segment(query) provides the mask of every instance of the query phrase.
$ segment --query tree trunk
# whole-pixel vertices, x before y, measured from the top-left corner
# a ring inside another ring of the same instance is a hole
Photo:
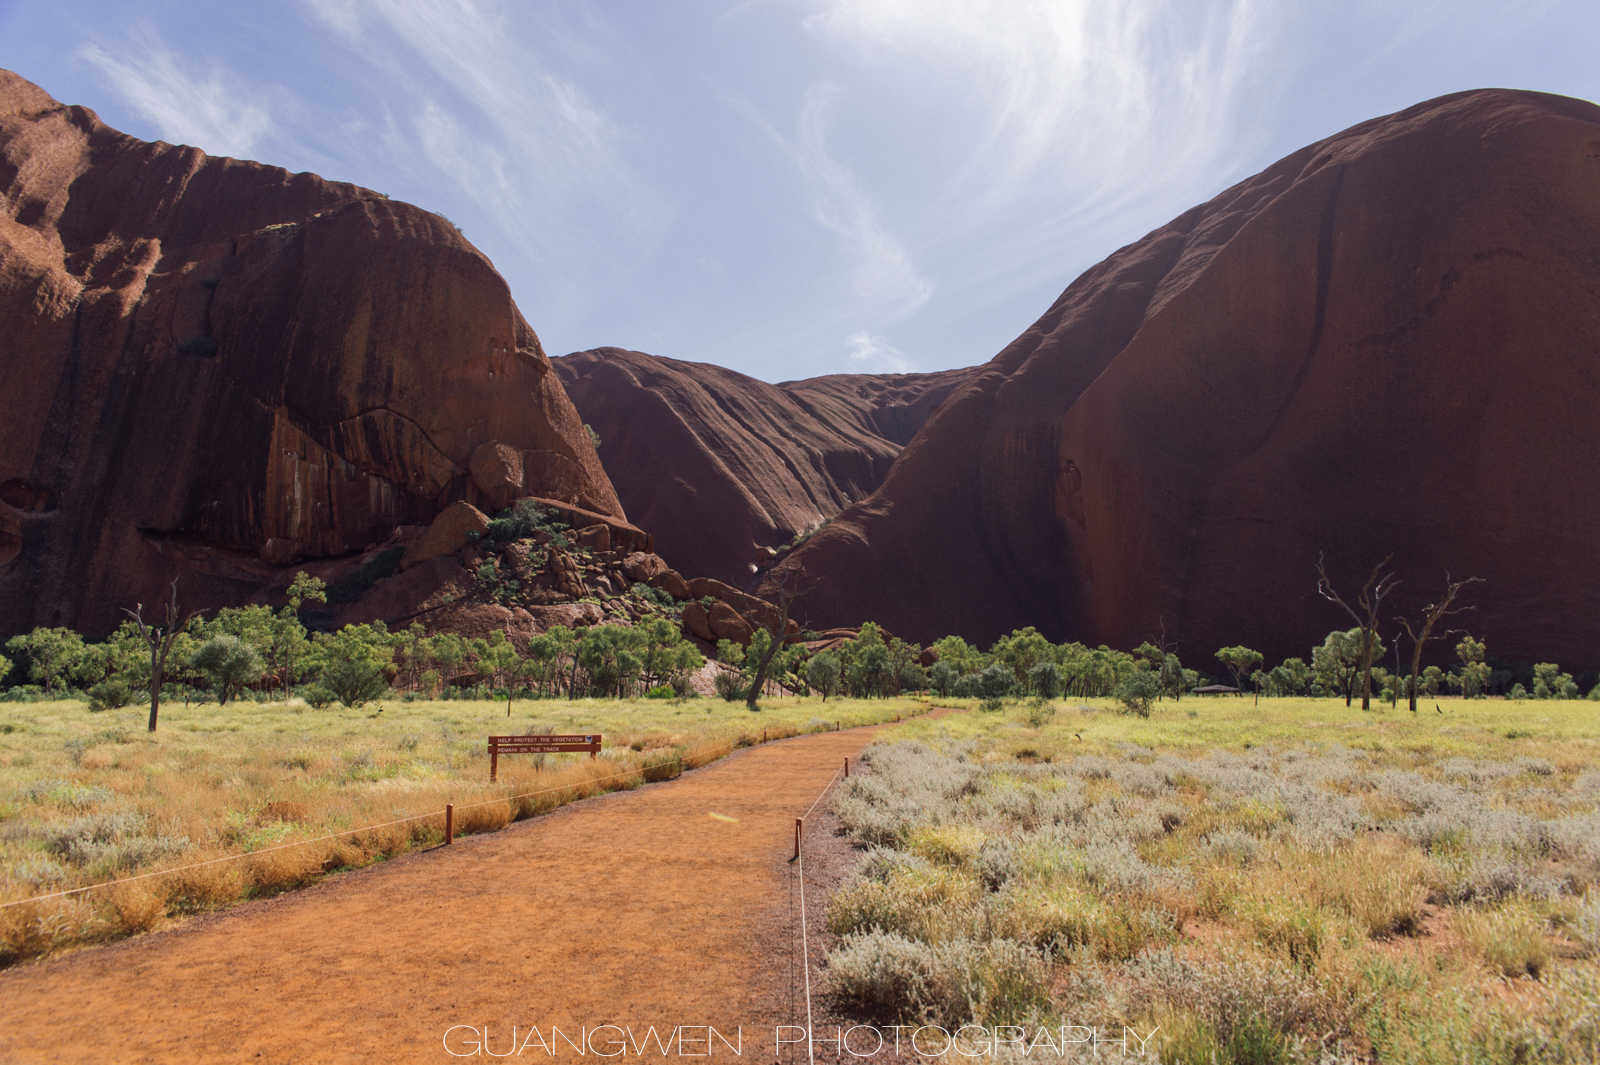
[[[1369,631],[1364,633],[1365,638],[1363,646],[1362,667],[1363,696],[1362,707],[1363,711],[1368,711],[1370,707],[1370,696],[1373,632]]]
[[[783,641],[781,634],[773,638],[767,650],[759,663],[747,696],[747,709],[755,710],[759,694],[764,685],[768,669],[773,658],[782,645]]]
[[[151,704],[148,725],[148,731],[154,733],[157,729],[160,697],[164,671],[164,654],[158,654],[157,648],[152,646]]]

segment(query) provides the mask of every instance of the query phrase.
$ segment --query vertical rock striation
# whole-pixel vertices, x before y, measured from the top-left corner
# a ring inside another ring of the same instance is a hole
[[[13,632],[44,623],[101,632],[117,624],[119,607],[157,600],[173,576],[181,577],[185,603],[214,606],[242,602],[295,561],[356,552],[404,524],[423,524],[456,499],[493,510],[524,494],[548,497],[622,520],[623,510],[547,358],[492,265],[445,219],[356,186],[122,135],[84,108],[63,106],[26,80],[0,70],[0,520],[0,631]]]
[[[873,497],[849,508],[768,576],[799,568],[821,583],[804,604],[814,628],[872,619],[919,641],[953,631],[982,641],[1031,623],[1053,636],[1128,647],[1164,631],[1202,668],[1218,646],[1245,643],[1276,659],[1301,654],[1348,618],[1316,596],[1313,566],[1323,550],[1347,589],[1391,551],[1405,583],[1399,608],[1424,604],[1450,574],[1484,576],[1465,621],[1503,657],[1600,666],[1600,480],[1600,169],[1600,108],[1583,101],[1529,92],[1485,90],[1447,96],[1365,123],[1299,151],[1111,256],[1072,283],[1047,314],[951,395],[910,443]]]

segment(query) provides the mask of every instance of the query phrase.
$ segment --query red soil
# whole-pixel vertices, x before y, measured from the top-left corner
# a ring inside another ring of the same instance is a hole
[[[575,804],[550,815],[332,879],[310,890],[252,903],[162,932],[0,973],[0,1059],[9,1062],[285,1062],[452,1061],[442,1042],[452,1025],[489,1026],[495,1054],[508,1050],[513,1025],[522,1044],[533,1025],[546,1042],[554,1025],[576,1041],[599,1025],[630,1026],[634,1035],[709,1024],[735,1041],[743,1031],[743,1061],[773,1062],[775,1025],[804,1023],[803,975],[792,950],[793,828],[842,764],[872,739],[872,730],[858,729],[759,746],[667,783]],[[608,1029],[595,1036],[589,1054],[597,1057],[619,1033]],[[807,892],[812,928],[818,926],[823,898]],[[470,1051],[474,1033],[461,1029],[452,1046]],[[535,1042],[519,1060],[549,1056]],[[710,1056],[739,1061],[718,1041]],[[672,1050],[704,1054],[708,1047],[691,1043]],[[837,841],[816,840],[820,851],[838,851]],[[564,1043],[557,1056],[577,1057]]]

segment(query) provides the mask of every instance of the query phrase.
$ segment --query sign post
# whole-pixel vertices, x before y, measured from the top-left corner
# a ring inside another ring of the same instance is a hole
[[[491,782],[496,782],[498,758],[500,754],[528,753],[536,754],[574,752],[588,752],[593,760],[601,749],[601,735],[597,734],[579,735],[540,735],[488,736],[488,751],[491,763]]]

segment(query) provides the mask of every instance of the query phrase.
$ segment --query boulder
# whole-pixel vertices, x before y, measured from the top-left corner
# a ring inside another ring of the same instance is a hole
[[[605,618],[598,604],[587,602],[558,604],[530,607],[528,611],[531,615],[533,625],[539,633],[559,625],[571,628],[584,627],[601,623]]]
[[[424,561],[377,583],[365,594],[339,611],[335,618],[335,627],[382,620],[391,627],[405,627],[418,620],[433,633],[449,627],[440,620],[440,612],[450,604],[466,601],[477,590],[474,574],[452,556],[441,556]]]
[[[621,567],[624,574],[630,581],[647,584],[668,570],[665,561],[653,553],[633,552],[621,560]]]
[[[707,626],[713,639],[727,639],[745,646],[750,644],[754,630],[749,621],[725,602],[714,602],[707,616]]]
[[[709,624],[709,613],[701,603],[697,601],[687,603],[682,612],[682,622],[684,630],[690,634],[701,639],[714,642],[715,638]]]
[[[768,601],[740,591],[725,583],[711,578],[694,578],[687,582],[690,596],[696,599],[709,596],[727,604],[748,619],[751,624],[766,627],[775,622],[778,616],[777,608]],[[793,631],[798,631],[797,623]]]
[[[604,524],[597,524],[575,530],[573,535],[578,544],[589,548],[597,552],[610,551],[611,535],[609,527]]]
[[[665,569],[649,581],[651,585],[664,591],[679,601],[685,601],[694,598],[687,581],[674,569]]]
[[[456,554],[473,541],[472,533],[482,535],[488,528],[488,517],[469,503],[458,502],[444,508],[422,534],[410,543],[400,563],[402,571],[425,561]]]
[[[521,449],[495,440],[479,446],[468,462],[473,484],[483,496],[485,503],[496,512],[508,507],[517,499],[534,493],[569,504],[583,504],[586,500],[583,469],[566,456],[550,451]]]

